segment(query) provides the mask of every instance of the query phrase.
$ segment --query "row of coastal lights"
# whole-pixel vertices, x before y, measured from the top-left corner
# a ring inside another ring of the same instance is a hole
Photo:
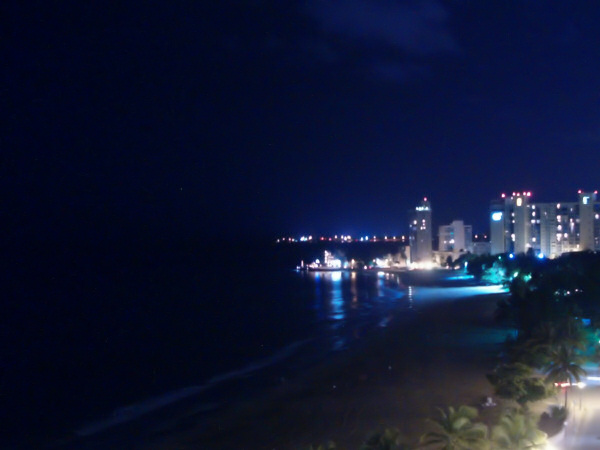
[[[512,195],[513,197],[518,196],[524,196],[529,197],[531,196],[531,192],[530,191],[526,191],[521,193],[517,192],[512,192]],[[506,198],[506,194],[502,192],[501,196],[502,198]],[[578,192],[578,194],[582,194],[583,192],[583,190],[579,189]],[[595,189],[594,194],[598,194],[598,191],[596,190]]]
[[[371,236],[367,235],[363,237],[357,238],[353,238],[349,235],[336,235],[332,237],[325,237],[313,238],[313,236],[301,236],[300,238],[288,237],[283,237],[276,240],[277,243],[290,242],[305,242],[328,241],[351,242],[366,242],[389,241],[404,241],[407,239],[404,235],[400,237],[394,236],[384,236],[383,238],[375,236]]]
[[[531,196],[531,192],[526,191],[522,193],[517,192],[513,192],[512,195],[513,197],[518,196],[524,196],[529,197]],[[506,198],[506,194],[504,193],[502,193],[501,196],[502,198]]]

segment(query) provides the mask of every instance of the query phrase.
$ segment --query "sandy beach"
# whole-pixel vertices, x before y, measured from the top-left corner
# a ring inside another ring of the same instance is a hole
[[[493,313],[499,296],[490,295],[441,304],[422,309],[417,320],[411,326],[403,328],[390,328],[352,355],[340,355],[339,359],[294,382],[295,386],[283,388],[260,405],[243,405],[231,411],[231,415],[196,434],[193,430],[188,434],[164,441],[168,448],[173,444],[187,448],[233,448],[240,445],[244,448],[298,448],[330,439],[345,448],[358,448],[369,432],[387,427],[398,427],[409,439],[416,440],[423,431],[425,419],[434,415],[436,406],[468,404],[476,405],[482,402],[484,396],[493,394],[484,374],[492,368],[500,346],[498,339],[503,340],[507,334],[493,326]],[[486,339],[486,328],[493,337]]]
[[[484,375],[493,368],[502,344],[511,330],[499,326],[493,319],[497,302],[503,294],[497,290],[473,287],[470,296],[453,296],[450,288],[442,288],[448,297],[442,300],[419,300],[419,292],[415,294],[417,312],[411,323],[399,325],[394,323],[365,339],[353,350],[338,353],[325,363],[282,381],[280,385],[249,401],[235,402],[211,415],[195,414],[193,404],[172,408],[156,417],[131,424],[78,444],[77,448],[101,448],[118,443],[129,448],[174,449],[295,449],[332,440],[340,447],[350,449],[358,448],[370,432],[396,426],[413,443],[426,429],[425,418],[437,415],[436,407],[463,404],[478,406],[494,391]],[[482,420],[491,422],[501,410],[502,402],[496,408],[481,409]]]

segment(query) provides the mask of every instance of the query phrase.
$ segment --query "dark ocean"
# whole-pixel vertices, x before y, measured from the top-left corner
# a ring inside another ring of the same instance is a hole
[[[3,274],[7,295],[3,301],[0,388],[2,399],[3,445],[47,445],[74,434],[88,437],[176,402],[194,397],[198,401],[206,400],[207,412],[233,397],[247,396],[277,384],[337,352],[350,348],[358,339],[387,325],[391,319],[408,318],[413,308],[399,276],[373,273],[306,273],[293,270],[298,261],[320,256],[324,247],[277,246],[267,243],[164,244],[111,243],[103,245],[42,245],[17,252],[4,262]]]

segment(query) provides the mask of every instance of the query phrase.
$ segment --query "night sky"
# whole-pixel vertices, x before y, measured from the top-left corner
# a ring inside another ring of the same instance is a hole
[[[127,233],[146,236],[271,236],[307,234],[396,234],[407,232],[407,213],[424,195],[431,199],[435,226],[460,218],[474,225],[474,232],[486,232],[489,201],[503,192],[529,190],[537,201],[575,201],[577,189],[599,189],[600,103],[600,6],[595,2],[426,0],[268,1],[197,2],[3,2],[0,8],[5,26],[2,32],[2,146],[4,196],[2,218],[16,236],[96,238]]]

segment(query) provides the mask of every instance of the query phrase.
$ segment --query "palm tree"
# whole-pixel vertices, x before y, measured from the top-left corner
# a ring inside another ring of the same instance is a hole
[[[576,348],[580,350],[584,350],[589,340],[580,322],[571,317],[569,317],[559,322],[545,321],[538,325],[533,331],[529,339],[514,346],[512,349],[513,358],[517,361],[536,367],[544,367],[549,361],[549,355],[553,348],[562,345]]]
[[[558,322],[542,322],[533,333],[531,341],[541,347],[546,346],[567,345],[580,349],[584,349],[587,343],[586,335],[580,321],[572,317],[568,317]]]
[[[448,407],[447,414],[443,409],[439,408],[441,418],[437,419],[429,419],[428,421],[434,425],[435,430],[424,434],[421,438],[422,445],[439,450],[470,450],[482,448],[486,445],[486,441],[488,429],[486,425],[472,422],[478,415],[477,409],[463,405],[456,410],[452,407]]]
[[[491,439],[492,449],[502,449],[519,450],[545,448],[547,437],[546,433],[539,430],[532,418],[520,413],[510,413],[503,416],[500,420],[499,424],[492,428]]]
[[[574,349],[570,346],[561,344],[551,349],[549,353],[549,364],[545,367],[546,381],[551,382],[568,382],[571,386],[574,381],[579,382],[586,373],[584,369],[579,365],[582,364],[582,358],[576,354]],[[565,386],[565,408],[567,408],[568,386]]]

